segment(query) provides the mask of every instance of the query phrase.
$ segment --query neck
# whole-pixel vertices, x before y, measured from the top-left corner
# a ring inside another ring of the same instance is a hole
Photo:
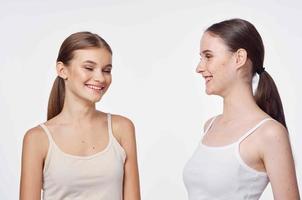
[[[82,124],[90,121],[94,118],[96,114],[96,110],[95,103],[91,103],[83,100],[79,100],[78,98],[74,98],[69,96],[65,96],[64,106],[60,115],[65,119],[66,123],[78,124]]]
[[[252,115],[254,113],[261,110],[256,103],[254,99],[251,85],[247,84],[236,84],[236,87],[231,89],[224,97],[223,95],[223,112],[222,117],[223,121],[229,121],[244,117],[245,116],[247,117]]]

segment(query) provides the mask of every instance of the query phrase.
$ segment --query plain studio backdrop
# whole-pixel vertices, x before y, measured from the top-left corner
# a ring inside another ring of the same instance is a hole
[[[182,178],[183,167],[199,143],[203,125],[205,120],[222,112],[222,101],[220,97],[205,95],[204,79],[194,71],[199,61],[199,44],[201,36],[206,27],[218,21],[237,17],[249,20],[255,25],[263,38],[266,50],[265,62],[264,66],[274,79],[278,87],[283,103],[296,163],[297,175],[300,180],[300,190],[302,185],[302,132],[300,115],[302,111],[301,106],[301,62],[302,28],[300,24],[302,18],[301,9],[301,1],[274,0],[262,1],[154,1],[128,1],[106,0],[84,1],[80,0],[66,1],[6,1],[0,0],[0,23],[1,27],[0,38],[0,135],[0,200],[18,199],[22,141],[25,131],[46,120],[47,103],[51,87],[56,76],[55,63],[59,48],[64,39],[72,33],[79,31],[89,31],[97,33],[108,41],[113,50],[113,83],[103,99],[97,104],[97,108],[104,111],[123,115],[128,117],[135,123],[138,149],[138,158],[140,174],[142,200],[182,200],[188,198]],[[273,199],[271,189],[269,185],[261,198],[266,200]]]

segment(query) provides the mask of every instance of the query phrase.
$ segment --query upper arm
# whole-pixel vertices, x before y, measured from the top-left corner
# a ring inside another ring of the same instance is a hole
[[[132,122],[128,119],[124,117],[120,116],[114,116],[113,119],[113,131],[119,136],[121,145],[125,151],[126,153],[126,159],[124,169],[124,200],[139,200],[140,198],[139,177],[137,159],[136,141],[135,136],[135,128]]]
[[[276,122],[270,122],[266,128],[263,133],[263,138],[262,153],[263,159],[268,176],[272,187],[274,198],[277,200],[282,199],[295,200],[299,199],[299,195],[296,177],[294,161],[293,158],[289,139],[287,131],[282,125]]]
[[[40,127],[36,127],[29,130],[25,135],[23,140],[22,157],[21,173],[20,188],[20,200],[40,200],[41,196],[43,166],[43,164],[47,149],[47,136],[43,132]]]

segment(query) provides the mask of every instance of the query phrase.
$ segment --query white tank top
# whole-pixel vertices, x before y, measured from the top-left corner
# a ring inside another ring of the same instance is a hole
[[[266,118],[260,122],[241,137],[237,142],[227,145],[219,147],[213,147],[204,145],[201,141],[191,158],[184,167],[183,178],[188,194],[188,199],[191,200],[255,200],[259,199],[269,181],[266,173],[258,171],[248,166],[241,158],[239,150],[240,143],[266,121],[273,120],[270,118]],[[212,125],[215,119],[214,118],[204,132],[202,139]]]
[[[109,137],[109,141],[105,149],[95,154],[88,156],[77,156],[64,153],[55,143],[47,127],[43,124],[40,125],[44,130],[48,137],[49,141],[49,147],[43,170],[43,200],[122,200],[124,165],[126,155],[124,150],[112,134],[111,121],[111,116],[109,113],[107,116]]]

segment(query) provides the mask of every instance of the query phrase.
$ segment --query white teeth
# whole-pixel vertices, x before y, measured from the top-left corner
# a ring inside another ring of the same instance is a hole
[[[99,86],[91,85],[87,85],[87,87],[90,87],[88,88],[96,90],[100,90],[104,89],[104,86]]]

